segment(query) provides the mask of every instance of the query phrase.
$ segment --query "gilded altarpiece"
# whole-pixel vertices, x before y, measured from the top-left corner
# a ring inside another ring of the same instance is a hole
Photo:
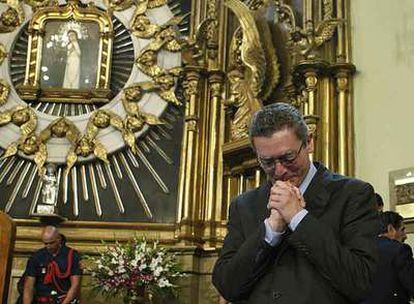
[[[172,0],[38,1],[28,0],[23,2],[5,1],[0,2],[0,145],[2,149],[0,168],[1,209],[13,217],[18,225],[9,301],[16,298],[15,283],[23,271],[28,255],[42,245],[38,239],[40,224],[30,217],[41,196],[45,166],[51,162],[57,166],[58,195],[57,210],[68,219],[61,227],[71,246],[86,254],[96,254],[102,246],[101,241],[123,241],[137,235],[159,240],[178,254],[188,276],[181,281],[179,303],[218,303],[218,295],[211,284],[212,268],[226,232],[227,211],[231,198],[261,183],[263,177],[248,141],[247,128],[252,112],[266,104],[281,101],[289,102],[301,109],[316,141],[316,149],[313,158],[344,174],[353,175],[353,136],[352,75],[355,69],[351,62],[349,27],[349,0],[271,0],[267,1],[211,0]],[[88,288],[89,277],[86,272],[82,285],[85,303],[104,303],[102,299],[93,297]],[[79,66],[77,78],[67,78],[66,69]]]

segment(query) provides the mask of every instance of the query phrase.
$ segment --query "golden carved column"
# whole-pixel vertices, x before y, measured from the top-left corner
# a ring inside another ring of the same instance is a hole
[[[206,131],[206,149],[207,153],[205,179],[204,187],[205,192],[204,205],[204,221],[205,227],[203,239],[214,246],[217,238],[217,230],[221,221],[221,213],[223,166],[222,146],[224,141],[224,106],[222,100],[222,91],[224,79],[224,73],[218,70],[210,72],[208,81],[209,85],[209,97],[207,101],[208,116],[208,121]]]
[[[350,79],[356,68],[351,64],[337,64],[332,66],[333,73],[336,80],[337,102],[337,132],[338,136],[337,153],[338,166],[337,171],[342,174],[347,175],[354,175],[354,133],[353,110],[353,105],[351,101],[349,92],[350,86]]]
[[[208,89],[203,105],[205,115],[203,124],[204,128],[204,140],[203,140],[205,155],[204,169],[203,196],[200,198],[203,205],[203,217],[204,227],[203,238],[205,247],[212,247],[216,246],[221,220],[223,165],[222,147],[224,140],[224,107],[222,99],[225,77],[224,73],[220,69],[223,64],[223,58],[225,54],[223,37],[227,31],[222,27],[226,17],[218,8],[222,3],[218,0],[208,0],[206,14],[208,19],[213,20],[208,24],[206,39],[206,61],[208,77]]]
[[[348,170],[347,149],[347,102],[346,97],[348,89],[348,76],[344,73],[338,73],[336,76],[336,81],[338,97],[338,172],[345,175]]]
[[[337,117],[336,119],[335,80],[333,77],[323,77],[320,81],[320,89],[319,93],[320,103],[320,127],[319,136],[321,139],[322,150],[320,159],[328,168],[335,169],[337,165],[336,154],[337,146],[336,133]]]
[[[200,129],[199,122],[199,118],[200,112],[198,99],[200,89],[201,69],[196,67],[187,67],[186,71],[185,88],[186,99],[185,110],[185,121],[183,131],[183,136],[181,154],[181,159],[177,216],[177,237],[181,240],[194,240],[196,237],[194,229],[194,223],[200,218],[197,214],[198,206],[199,202],[197,194],[199,192],[198,169],[199,133]]]
[[[349,0],[337,0],[336,9],[337,18],[345,21],[339,25],[338,24],[337,37],[336,60],[341,63],[350,62],[351,58],[351,45],[350,32],[351,28],[350,11],[350,5]]]
[[[307,97],[301,105],[301,109],[305,120],[314,139],[315,150],[312,156],[311,154],[312,159],[318,160],[322,160],[323,152],[325,148],[323,144],[324,139],[319,136],[324,135],[324,134],[320,132],[320,117],[321,109],[323,108],[319,99],[318,92],[320,84],[321,73],[326,69],[327,63],[320,61],[309,59],[311,60],[304,60],[296,66],[296,71],[301,77],[304,84],[304,88]]]
[[[315,143],[315,150],[311,158],[312,160],[315,156],[318,160],[318,148],[316,144],[318,140],[318,126],[319,116],[315,113],[316,94],[318,79],[317,75],[315,71],[309,71],[305,73],[305,89],[307,93],[308,98],[303,105],[303,112],[304,118],[308,126],[310,134],[312,135]]]
[[[313,15],[314,0],[304,0],[303,3],[303,23],[305,28],[314,26],[313,25],[313,19],[314,13]]]

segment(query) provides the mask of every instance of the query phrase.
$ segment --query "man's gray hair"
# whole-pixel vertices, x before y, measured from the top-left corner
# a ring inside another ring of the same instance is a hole
[[[300,140],[305,144],[308,138],[308,128],[300,112],[293,106],[286,103],[275,103],[264,106],[253,115],[250,127],[249,134],[250,139],[253,145],[253,137],[270,137],[275,133],[287,129],[293,129],[299,140]]]

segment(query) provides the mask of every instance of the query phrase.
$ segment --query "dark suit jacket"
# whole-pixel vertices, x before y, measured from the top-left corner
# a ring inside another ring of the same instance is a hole
[[[304,196],[308,213],[293,232],[288,231],[276,247],[271,247],[264,241],[265,229],[263,221],[268,216],[267,205],[270,188],[270,183],[238,196],[231,204],[229,214],[228,232],[219,258],[213,270],[213,282],[222,296],[234,303],[255,303],[260,304],[275,303],[298,304],[306,303],[325,304],[359,303],[371,288],[370,283],[376,268],[377,254],[375,238],[379,230],[379,219],[374,207],[374,191],[370,185],[361,181],[341,176],[328,171],[323,165],[315,163],[317,171]]]
[[[414,263],[412,249],[407,245],[384,237],[380,237],[377,242],[379,247],[380,257],[377,271],[370,296],[367,301],[363,302],[365,304],[408,304],[410,299],[414,294]]]

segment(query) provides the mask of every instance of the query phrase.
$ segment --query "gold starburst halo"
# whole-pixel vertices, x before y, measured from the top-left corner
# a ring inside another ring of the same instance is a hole
[[[74,165],[79,158],[93,156],[107,162],[107,151],[104,143],[100,142],[91,128],[80,129],[68,118],[59,118],[49,123],[45,128],[38,130],[35,123],[35,130],[23,134],[19,140],[9,144],[9,156],[18,153],[33,157],[37,164],[39,173],[45,172],[43,166],[49,159],[48,147],[51,138],[67,138],[71,145],[66,156],[67,169]],[[87,126],[93,125],[99,129],[114,128],[119,132],[126,145],[135,151],[136,132],[142,131],[144,124],[151,125],[164,124],[157,115],[147,112],[138,105],[142,100],[142,95],[131,99],[122,98],[117,101],[122,103],[126,116],[121,116],[109,108],[96,111],[89,116]],[[176,79],[181,70],[179,67],[167,69],[157,65],[157,59],[152,66],[148,65],[149,70],[155,70],[151,75],[151,81],[140,82],[130,85],[123,90],[122,97],[130,94],[130,87],[141,87],[145,94],[154,93],[161,97],[165,102],[177,105],[181,104],[174,92]],[[169,35],[155,35],[149,45],[156,45],[152,55],[157,58],[159,51],[163,49],[173,52],[179,52],[180,48],[176,47],[169,50],[166,46],[172,43],[178,45],[180,38],[169,30]],[[10,86],[6,81],[0,80],[0,103],[7,103],[10,90]],[[122,10],[130,7],[130,1],[110,1],[109,5],[117,10]],[[100,113],[106,113],[110,118],[110,123],[98,126],[93,122]],[[166,1],[148,1],[147,10],[165,5]],[[31,1],[30,5],[40,6],[40,1]],[[37,115],[35,111],[31,121],[37,121]],[[141,56],[145,56],[142,51],[136,61],[142,60]],[[10,106],[17,104],[15,100]],[[177,17],[173,17],[175,21]],[[131,111],[135,106],[135,110]]]

